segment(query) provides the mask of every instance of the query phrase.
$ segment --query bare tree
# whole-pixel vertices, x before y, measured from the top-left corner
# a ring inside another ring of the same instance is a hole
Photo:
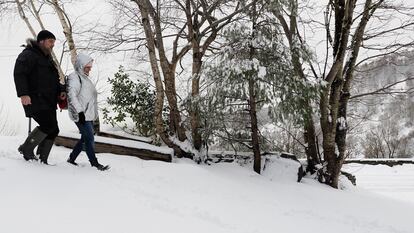
[[[48,2],[54,9],[59,19],[59,21],[61,25],[68,45],[70,54],[71,54],[71,61],[73,65],[75,64],[77,53],[75,42],[73,36],[73,30],[71,21],[64,9],[64,4],[62,3],[58,0],[48,0],[45,2]]]
[[[379,38],[389,36],[394,36],[398,33],[406,33],[413,25],[412,17],[405,21],[400,21],[397,26],[387,27],[387,23],[391,21],[393,17],[401,17],[412,16],[412,9],[390,1],[380,0],[366,0],[357,5],[357,0],[336,0],[327,2],[325,22],[321,22],[320,25],[325,25],[326,35],[326,48],[327,52],[324,66],[319,74],[315,70],[314,65],[310,60],[307,66],[316,80],[322,80],[323,85],[319,101],[320,122],[323,140],[322,144],[324,159],[326,163],[326,170],[320,171],[320,180],[336,188],[338,187],[338,179],[343,162],[346,156],[346,139],[348,127],[347,118],[347,109],[356,67],[364,61],[383,55],[393,49],[413,45],[412,39],[398,43],[393,42],[378,44]],[[306,44],[297,25],[298,15],[298,1],[291,1],[285,10],[277,9],[274,12],[282,25],[288,38],[290,37],[300,44]],[[369,49],[377,52],[372,56],[358,60],[361,49]],[[383,27],[378,27],[370,22],[375,22]],[[302,71],[296,67],[299,76]],[[286,23],[286,18],[290,19],[290,24]]]
[[[188,44],[179,50],[178,45],[174,42],[171,61],[167,56],[163,35],[162,22],[160,16],[159,5],[154,6],[149,0],[140,1],[136,0],[135,3],[137,4],[142,20],[147,42],[148,53],[150,58],[151,67],[155,83],[156,83],[156,106],[155,110],[156,120],[157,132],[165,143],[169,146],[173,148],[178,157],[186,156],[187,154],[184,150],[179,147],[178,143],[174,143],[166,134],[163,128],[161,118],[164,94],[164,91],[168,101],[170,113],[170,130],[177,136],[179,141],[182,142],[186,140],[185,130],[181,122],[181,115],[178,107],[175,78],[175,73],[176,67],[181,58],[189,51],[190,47]],[[163,88],[161,80],[161,71],[164,79],[165,89]],[[180,32],[175,37],[180,38]],[[157,54],[159,58],[159,62],[157,59]]]

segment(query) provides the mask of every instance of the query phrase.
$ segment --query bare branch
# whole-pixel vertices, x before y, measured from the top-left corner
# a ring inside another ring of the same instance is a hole
[[[407,81],[414,80],[414,78],[405,78],[407,79],[400,80],[394,83],[390,84],[387,85],[379,89],[369,92],[351,96],[350,99],[354,99],[363,97],[371,95],[382,95],[401,94],[405,94],[412,93],[414,90],[414,88],[412,88],[405,90],[391,90],[391,88],[399,84]]]

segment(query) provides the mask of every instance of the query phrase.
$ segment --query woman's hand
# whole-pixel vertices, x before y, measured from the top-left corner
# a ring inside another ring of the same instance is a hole
[[[85,123],[85,117],[84,112],[81,112],[78,114],[79,118],[78,123],[80,123],[82,125],[86,124]]]
[[[66,92],[61,92],[59,97],[61,101],[62,100],[63,100],[67,98],[67,96]]]

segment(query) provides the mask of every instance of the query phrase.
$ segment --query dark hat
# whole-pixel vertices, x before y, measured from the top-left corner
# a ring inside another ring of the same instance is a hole
[[[51,39],[51,38],[56,40],[56,38],[54,34],[47,30],[43,30],[39,32],[37,36],[37,42],[39,42],[43,40],[50,39]]]

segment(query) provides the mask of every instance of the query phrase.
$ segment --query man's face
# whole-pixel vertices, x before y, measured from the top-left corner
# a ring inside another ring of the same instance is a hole
[[[53,46],[54,48],[55,40],[56,39],[48,38],[50,39],[43,40],[39,42],[40,45],[47,50],[47,51],[52,52]]]

